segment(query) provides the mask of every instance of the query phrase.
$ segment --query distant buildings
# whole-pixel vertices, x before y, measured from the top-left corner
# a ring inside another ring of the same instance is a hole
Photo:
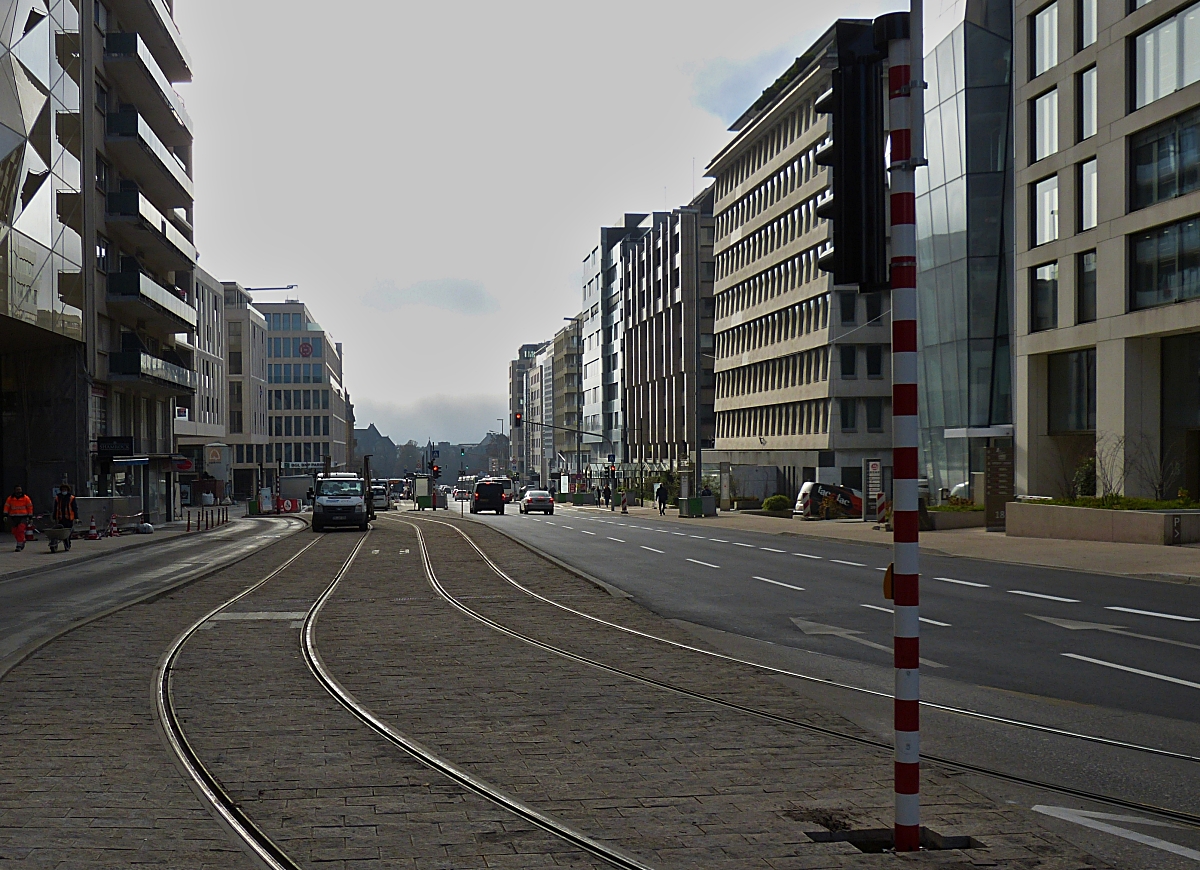
[[[225,342],[227,349],[227,389],[228,421],[226,441],[233,449],[232,489],[237,498],[251,497],[257,487],[266,485],[273,480],[274,469],[269,467],[266,450],[270,442],[267,382],[267,322],[261,313],[254,308],[250,294],[236,282],[225,282],[223,286],[225,301]]]
[[[517,358],[510,363],[509,376],[509,419],[511,424],[517,413],[526,414],[526,380],[527,372],[533,365],[541,345],[535,344],[526,344],[519,348]],[[524,427],[516,427],[511,430],[510,453],[506,473],[512,472],[524,480],[529,471],[528,464],[528,444],[529,430]]]

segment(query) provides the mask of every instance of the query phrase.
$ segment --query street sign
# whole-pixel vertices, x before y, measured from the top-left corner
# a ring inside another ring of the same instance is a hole
[[[431,458],[436,459],[440,457],[440,451],[436,449],[431,451]]]
[[[616,459],[616,458],[615,454],[609,454],[608,457],[608,463],[611,464],[615,463]]]
[[[985,503],[986,527],[988,531],[1006,531],[1006,504],[1014,500],[1014,463],[1012,447],[990,447],[985,449]]]
[[[301,357],[308,358],[313,355],[313,347],[311,343],[307,342],[302,342],[299,346],[299,352]]]

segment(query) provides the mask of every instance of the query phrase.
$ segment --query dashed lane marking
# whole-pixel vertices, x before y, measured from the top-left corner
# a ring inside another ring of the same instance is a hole
[[[709,538],[708,540],[712,541],[713,542],[724,543],[728,543],[728,541],[721,539]]]
[[[819,556],[803,553],[795,552],[791,554],[795,556],[811,559],[820,560],[824,558]]]
[[[779,553],[785,553],[786,551],[779,549],[768,547],[759,547],[759,549],[770,552]]]
[[[944,577],[934,577],[933,579],[942,582],[978,588],[990,588],[989,584],[980,583]]]
[[[746,543],[738,542],[733,542],[735,546],[750,548],[754,548],[754,545]]]
[[[1118,606],[1109,606],[1104,609],[1120,612],[1153,617],[1186,622],[1196,622],[1200,620],[1194,617],[1190,617],[1151,611],[1129,608]]]
[[[836,559],[830,559],[831,562],[844,565],[856,567],[868,567],[863,563],[859,563],[851,561],[842,560]]]
[[[608,537],[608,541],[609,540],[621,543],[625,543],[624,539],[620,539],[613,537]]]
[[[1072,653],[1061,653],[1065,657],[1110,668],[1196,689],[1200,689],[1200,683],[1193,682],[1174,677],[1093,658]]]
[[[641,548],[647,550],[660,554],[663,554],[664,551],[659,550],[648,546],[642,545]]]
[[[1007,590],[1010,594],[1014,594],[1029,597],[1066,603],[1080,603],[1079,599],[1074,599],[1044,594],[1018,590]]]
[[[764,577],[758,576],[753,576],[753,579],[770,584],[779,586],[799,591],[805,591],[804,588]]]
[[[894,609],[881,606],[868,604],[861,604],[862,607],[887,613],[894,614]],[[926,623],[942,627],[952,627],[951,624],[946,623],[924,617],[919,617],[919,621]]]
[[[698,560],[690,558],[687,558],[687,561],[696,564],[700,565],[714,569],[719,569],[720,566]]]
[[[580,530],[583,534],[595,536],[596,533],[586,530]]]

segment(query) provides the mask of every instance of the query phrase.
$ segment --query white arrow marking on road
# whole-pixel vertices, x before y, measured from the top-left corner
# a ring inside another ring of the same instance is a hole
[[[1200,683],[1192,682],[1178,678],[1160,674],[1089,657],[1071,653],[1061,653],[1064,657],[1095,664],[1118,670],[1148,677],[1193,688],[1200,689]]]
[[[1109,606],[1104,609],[1133,614],[1161,618],[1178,621],[1189,622],[1199,622],[1200,618],[1169,614],[1158,612],[1115,606]]]
[[[1015,594],[1028,597],[1067,603],[1080,603],[1078,599],[1074,599],[1025,591],[1017,590],[1006,590],[1011,594]]]
[[[696,564],[715,569],[719,569],[720,566],[698,560],[690,558],[688,558],[685,560]]]
[[[1167,824],[1137,817],[1122,816],[1078,810],[1064,807],[1037,805],[1032,807],[1033,811],[1133,841],[1200,862],[1200,852],[1183,846],[1138,832],[1108,824],[1100,819],[1115,820],[1158,827],[1176,827]]]
[[[803,587],[796,586],[767,578],[759,576],[753,576],[753,579],[770,584],[776,585],[799,591],[805,591]]]
[[[1031,617],[1070,630],[1095,630],[1134,638],[1147,640],[1200,650],[1200,645],[1127,631],[1124,626],[1060,619],[1032,614],[1025,614]]]
[[[944,577],[935,577],[934,580],[954,584],[980,588],[990,588],[988,584],[979,583]]]
[[[791,620],[805,635],[830,635],[843,638],[887,653],[892,655],[893,651],[891,647],[876,643],[857,636],[863,632],[808,621],[794,616]],[[944,668],[944,665],[922,658],[918,659],[922,665],[935,668]]]

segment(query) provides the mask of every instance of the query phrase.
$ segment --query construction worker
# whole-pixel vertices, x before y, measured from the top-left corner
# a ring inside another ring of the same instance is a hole
[[[26,528],[31,524],[33,515],[33,503],[29,496],[24,494],[22,489],[19,485],[14,487],[13,494],[6,499],[3,510],[4,518],[13,532],[16,543],[15,551],[19,552],[24,549],[26,540]]]
[[[68,484],[63,483],[60,487],[54,503],[52,519],[57,523],[68,529],[72,529],[78,516],[76,501]],[[71,547],[71,538],[67,537],[64,543],[64,551],[69,551]]]

